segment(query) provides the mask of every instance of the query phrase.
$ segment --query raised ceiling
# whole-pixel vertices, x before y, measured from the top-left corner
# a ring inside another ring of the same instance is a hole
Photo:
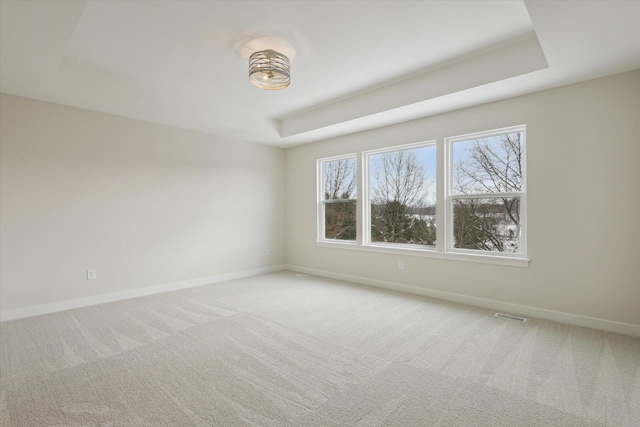
[[[1,0],[0,91],[7,93],[249,141],[286,147],[400,122],[558,86],[640,68],[640,2],[632,1],[253,1],[112,1]],[[281,91],[261,91],[248,83],[246,44],[260,37],[278,37],[295,48],[291,87]]]

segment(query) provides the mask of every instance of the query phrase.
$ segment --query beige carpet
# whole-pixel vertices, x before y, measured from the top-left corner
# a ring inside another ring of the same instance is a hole
[[[0,426],[401,426],[640,426],[640,339],[544,321],[518,322],[496,318],[487,310],[284,272],[10,322],[1,324],[1,367]]]

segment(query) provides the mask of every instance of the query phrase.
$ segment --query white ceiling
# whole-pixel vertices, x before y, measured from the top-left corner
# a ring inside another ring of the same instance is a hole
[[[0,0],[0,88],[2,92],[240,139],[286,147],[418,118],[554,87],[640,68],[640,1],[198,1]],[[247,43],[259,37],[277,37],[295,48],[291,87],[281,91],[261,91],[248,83]]]

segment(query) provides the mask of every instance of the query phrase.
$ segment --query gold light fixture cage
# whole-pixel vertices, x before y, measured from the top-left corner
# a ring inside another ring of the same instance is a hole
[[[288,87],[290,83],[290,61],[286,56],[273,50],[268,49],[266,50],[258,51],[252,54],[249,59],[249,79],[251,84],[261,89],[270,90],[279,90]]]

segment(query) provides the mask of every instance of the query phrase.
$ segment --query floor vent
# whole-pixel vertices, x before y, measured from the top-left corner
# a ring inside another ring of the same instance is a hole
[[[511,315],[500,313],[495,313],[494,317],[495,316],[496,317],[513,320],[521,322],[525,322],[528,320],[525,318],[519,317]]]

